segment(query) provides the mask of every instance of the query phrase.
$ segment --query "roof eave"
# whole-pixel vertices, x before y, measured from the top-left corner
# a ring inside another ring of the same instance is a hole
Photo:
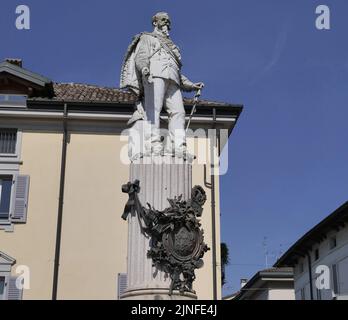
[[[28,81],[36,84],[42,87],[44,87],[47,85],[52,83],[52,81],[51,80],[47,78],[32,72],[8,62],[3,62],[1,63],[0,64],[0,73],[2,72],[6,72],[13,75],[14,76],[24,79]]]

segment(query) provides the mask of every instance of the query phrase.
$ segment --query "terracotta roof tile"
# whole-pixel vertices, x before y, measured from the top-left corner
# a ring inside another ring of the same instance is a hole
[[[93,85],[74,83],[53,83],[53,87],[54,95],[50,100],[61,101],[92,102],[108,102],[113,103],[134,104],[137,99],[136,95],[130,91],[121,90],[120,88],[104,87]],[[230,104],[219,102],[199,99],[198,105],[211,106],[230,106]],[[184,103],[187,105],[193,105],[193,98],[184,98]],[[48,99],[41,97],[37,97],[35,98],[31,98],[31,100],[37,100]]]
[[[53,85],[55,97],[54,95],[53,100],[79,101],[84,102],[104,102],[127,103],[133,103],[136,101],[136,97],[133,93],[124,91],[116,88],[100,87],[92,85],[73,83],[54,83]]]

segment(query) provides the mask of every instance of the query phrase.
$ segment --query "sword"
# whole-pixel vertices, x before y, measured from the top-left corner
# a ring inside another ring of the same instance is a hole
[[[196,92],[194,98],[194,102],[191,113],[189,117],[189,118],[185,132],[187,132],[188,129],[190,125],[192,117],[196,110],[196,105],[197,107],[198,100],[201,95],[201,93],[202,87],[200,87]]]

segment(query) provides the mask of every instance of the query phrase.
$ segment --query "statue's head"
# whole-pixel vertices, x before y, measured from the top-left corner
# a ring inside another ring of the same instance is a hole
[[[169,15],[165,12],[157,12],[152,18],[152,23],[155,28],[156,29],[160,32],[164,33],[165,35],[169,35],[169,32],[171,28],[171,23]]]

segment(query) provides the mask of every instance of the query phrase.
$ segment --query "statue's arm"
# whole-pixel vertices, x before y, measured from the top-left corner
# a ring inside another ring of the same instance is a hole
[[[184,91],[190,92],[195,90],[196,89],[195,87],[195,83],[191,82],[187,77],[182,74],[181,75],[181,89]]]
[[[142,74],[144,69],[145,68],[149,68],[150,64],[151,48],[151,42],[150,37],[146,35],[142,35],[137,46],[135,57],[135,61],[136,67]]]
[[[204,87],[204,83],[203,82],[199,82],[195,83],[191,82],[188,78],[181,74],[181,88],[183,91],[192,92],[190,91],[200,90]]]

